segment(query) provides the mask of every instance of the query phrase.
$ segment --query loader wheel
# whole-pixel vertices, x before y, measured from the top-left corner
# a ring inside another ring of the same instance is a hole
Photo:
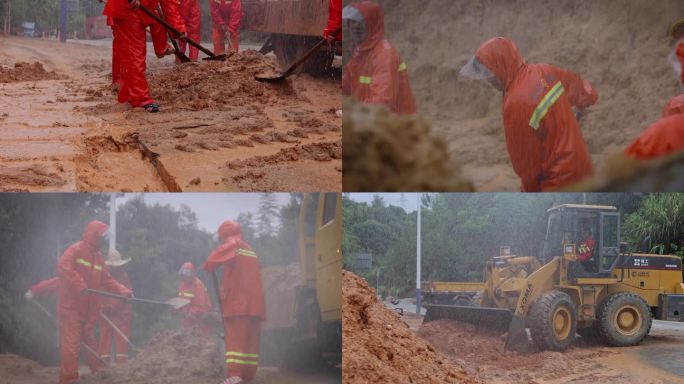
[[[529,325],[533,341],[541,350],[549,350],[562,351],[571,345],[574,340],[577,326],[575,305],[569,295],[561,291],[555,290],[543,295],[530,306],[529,315]]]
[[[614,346],[628,346],[640,343],[650,330],[652,322],[652,317],[650,309],[647,303],[639,296],[633,293],[625,292],[620,292],[610,296],[601,303],[598,312],[598,325],[597,329],[600,336],[607,344]]]

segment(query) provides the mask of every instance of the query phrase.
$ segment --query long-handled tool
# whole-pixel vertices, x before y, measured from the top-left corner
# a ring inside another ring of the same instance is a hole
[[[221,320],[223,327],[224,333],[226,328],[225,325],[225,320],[223,316],[224,312],[223,311],[223,306],[220,293],[220,288],[218,280],[215,269],[211,274],[213,286],[214,286],[217,299],[220,313]]]
[[[140,350],[129,340],[129,339],[115,324],[110,318],[103,313],[100,313],[100,315],[123,339],[133,350],[138,351]]]
[[[290,65],[290,67],[285,71],[276,76],[255,76],[255,80],[263,82],[276,82],[281,81],[293,74],[295,70],[305,62],[323,47],[328,41],[324,38],[323,38],[300,58]],[[331,35],[336,36],[341,30],[340,26],[339,28],[332,32]]]
[[[183,63],[191,62],[191,60],[186,56],[184,52],[180,51],[177,41],[171,35],[167,30],[168,39],[169,38],[174,49],[174,53],[179,60]],[[164,15],[161,6],[162,5],[158,5],[157,8],[159,14],[163,19]]]
[[[57,318],[47,309],[36,300],[34,299],[30,301],[35,305],[48,317],[53,320],[57,328],[59,325]],[[101,363],[104,365],[108,365],[108,363],[101,358],[99,354],[85,343],[81,343],[81,346]]]
[[[182,35],[179,31],[172,26],[165,20],[155,13],[148,8],[143,5],[139,5],[139,9],[166,28],[169,31],[173,33],[177,36]],[[197,48],[201,51],[209,56],[208,58],[203,58],[206,60],[218,60],[222,61],[226,59],[226,54],[215,55],[212,51],[200,45],[199,43],[188,37],[184,39],[191,45]]]
[[[178,297],[173,298],[165,301],[151,300],[132,297],[128,297],[104,291],[97,290],[88,288],[86,290],[88,293],[95,294],[102,296],[114,298],[126,301],[138,302],[150,304],[163,305],[171,306],[175,309],[179,309],[189,304],[190,300],[184,298]]]

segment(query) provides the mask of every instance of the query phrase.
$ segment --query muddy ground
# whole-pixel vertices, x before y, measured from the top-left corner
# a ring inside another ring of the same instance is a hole
[[[202,62],[175,67],[172,58],[156,59],[148,51],[148,72],[152,95],[161,104],[162,112],[154,115],[116,103],[116,97],[109,85],[111,45],[104,42],[63,44],[39,39],[0,37],[0,65],[7,68],[0,73],[0,186],[4,190],[37,191],[287,191],[339,190],[341,185],[341,122],[334,112],[341,106],[339,79],[313,78],[306,75],[295,76],[281,84],[258,83],[252,78],[255,73],[274,73],[273,59],[249,51],[229,58],[225,63]],[[39,63],[51,77],[32,76],[25,82],[21,76],[9,74],[17,62]]]
[[[459,78],[458,71],[474,53],[480,44],[493,36],[506,36],[517,42],[524,57],[531,63],[549,63],[577,72],[595,86],[599,94],[598,102],[580,122],[595,168],[601,169],[608,155],[621,151],[647,127],[658,119],[667,100],[683,91],[667,59],[671,49],[666,33],[668,26],[684,14],[684,5],[678,0],[651,1],[647,0],[588,1],[579,0],[543,1],[536,0],[450,1],[380,0],[385,12],[385,29],[387,38],[395,46],[407,65],[420,113],[433,125],[433,131],[447,146],[451,157],[461,165],[465,176],[472,181],[478,191],[514,191],[519,189],[519,180],[512,169],[506,148],[501,116],[501,94],[487,83]]]
[[[218,384],[225,378],[225,366],[223,362],[223,343],[217,338],[204,338],[198,333],[189,332],[185,330],[166,330],[157,334],[125,364],[111,366],[93,374],[85,367],[81,367],[80,383],[87,384]],[[0,384],[51,384],[57,382],[59,367],[44,367],[35,362],[16,355],[2,354],[0,358]],[[339,370],[331,369],[314,373],[306,373],[283,372],[273,367],[259,367],[256,378],[250,383],[257,384],[281,383],[286,384],[295,383],[312,384],[316,383],[335,384],[340,382]]]

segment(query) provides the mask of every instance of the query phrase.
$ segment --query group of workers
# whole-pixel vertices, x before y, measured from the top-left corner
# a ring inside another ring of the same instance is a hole
[[[168,43],[169,38],[177,40],[179,52],[185,55],[188,37],[196,42],[200,42],[201,14],[199,0],[107,0],[103,11],[113,32],[112,63],[112,83],[118,87],[118,103],[129,103],[134,108],[140,107],[151,113],[159,112],[159,106],[151,97],[145,73],[146,69],[146,32],[149,28],[155,53],[159,58],[177,53]],[[226,51],[226,42],[229,49],[237,52],[239,48],[239,29],[243,13],[240,0],[210,0],[212,25],[213,53],[218,56]],[[328,24],[322,34],[331,44],[336,40],[341,41],[341,33],[332,34],[341,26],[342,0],[329,0],[329,13]],[[143,11],[141,6],[155,13],[169,23],[181,35],[175,35]],[[197,61],[199,57],[198,49],[190,45],[188,58],[192,61]],[[180,62],[178,57],[175,62]]]
[[[109,232],[107,225],[99,221],[91,221],[85,228],[81,240],[67,248],[58,261],[56,277],[42,281],[29,289],[25,295],[28,301],[40,296],[57,295],[57,315],[60,338],[60,363],[59,384],[71,384],[79,382],[78,357],[82,347],[88,367],[95,372],[114,362],[123,364],[127,361],[133,308],[130,301],[93,294],[89,289],[106,291],[129,298],[133,297],[133,286],[124,268],[132,259],[123,259],[118,251],[111,251],[106,261],[99,250]],[[240,225],[233,221],[225,221],[219,226],[218,233],[221,243],[207,258],[202,268],[211,273],[223,266],[223,274],[220,285],[219,311],[215,311],[205,285],[198,277],[192,263],[185,262],[179,269],[178,296],[190,302],[178,310],[183,328],[196,328],[202,336],[210,337],[214,318],[222,318],[225,347],[225,361],[228,377],[220,384],[237,384],[249,381],[255,377],[258,365],[261,324],[266,315],[259,260],[257,254],[243,238]],[[99,327],[99,342],[95,333],[95,327]]]
[[[486,81],[503,93],[503,120],[506,143],[514,170],[521,180],[521,191],[528,192],[556,190],[590,176],[593,172],[591,159],[578,122],[585,110],[597,102],[598,94],[593,85],[575,73],[551,65],[526,63],[513,40],[502,37],[495,37],[483,43],[460,71],[462,77]],[[411,115],[417,111],[408,76],[407,67],[391,44],[385,39],[383,13],[379,5],[371,1],[361,1],[345,6],[342,11],[343,22],[349,33],[352,55],[343,72],[343,94],[354,98],[362,103],[383,105],[396,114]],[[647,129],[623,151],[627,157],[643,160],[653,159],[684,149],[684,94],[670,99],[660,120]],[[676,71],[684,86],[684,19],[671,28],[673,38],[680,39],[672,55]]]

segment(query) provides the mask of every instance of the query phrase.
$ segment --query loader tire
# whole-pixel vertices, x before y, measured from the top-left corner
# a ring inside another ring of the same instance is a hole
[[[577,318],[575,305],[569,295],[561,291],[555,290],[544,294],[530,306],[528,319],[532,339],[536,346],[543,350],[563,351],[571,345],[575,338],[577,323],[576,318]]]
[[[597,318],[597,330],[599,335],[603,341],[612,346],[628,346],[637,344],[641,342],[649,332],[652,324],[652,316],[650,308],[646,302],[638,295],[630,292],[619,292],[608,297],[603,301],[599,307]]]

